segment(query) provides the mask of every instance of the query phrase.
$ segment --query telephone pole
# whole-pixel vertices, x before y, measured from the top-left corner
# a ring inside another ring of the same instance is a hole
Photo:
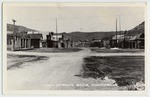
[[[122,37],[121,34],[122,36],[121,31],[121,16],[119,14],[119,28],[120,34],[119,32],[120,36],[121,37]],[[119,47],[123,47],[121,43],[119,43]]]
[[[57,38],[58,40],[58,36],[57,33],[58,35],[57,28],[57,17],[56,20],[56,47],[58,47],[58,43]]]
[[[116,47],[118,47],[117,36],[117,17],[116,20]]]
[[[16,20],[12,19],[13,23],[13,27],[14,25],[13,30],[13,52],[15,49],[15,26]]]
[[[125,48],[125,35],[127,32],[127,30],[125,30],[124,33],[124,37],[123,44],[123,48]]]
[[[120,36],[121,34],[121,17],[119,15],[119,24]]]

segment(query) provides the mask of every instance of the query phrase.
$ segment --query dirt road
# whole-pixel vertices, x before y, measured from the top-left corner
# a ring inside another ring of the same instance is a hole
[[[83,62],[83,58],[88,56],[95,55],[103,55],[101,54],[97,54],[91,53],[90,49],[86,48],[84,48],[84,49],[78,52],[66,53],[34,53],[28,52],[30,53],[24,52],[7,52],[11,54],[24,55],[33,55],[46,56],[49,58],[46,60],[44,60],[32,62],[27,62],[22,64],[23,66],[23,68],[21,68],[13,70],[8,70],[7,75],[7,88],[11,90],[56,90],[68,90],[66,89],[73,90],[75,89],[78,90],[82,89],[87,90],[102,90],[100,89],[105,90],[112,88],[118,89],[120,88],[116,85],[114,80],[108,79],[107,76],[104,80],[98,79],[94,79],[90,78],[84,79],[80,77],[77,76],[75,76],[80,74],[82,70],[81,70]]]
[[[89,49],[85,49],[83,50],[78,52],[68,53],[47,53],[43,54],[39,53],[34,53],[16,52],[12,52],[13,54],[22,55],[20,54],[27,55],[38,55],[47,56],[49,57],[48,60],[33,62],[24,63],[24,68],[19,69],[11,70],[8,71],[8,88],[11,89],[41,89],[60,88],[55,86],[52,87],[51,85],[66,84],[75,84],[73,83],[77,82],[77,78],[74,76],[79,73],[82,65],[82,59],[86,56],[88,56],[88,54],[90,51]]]

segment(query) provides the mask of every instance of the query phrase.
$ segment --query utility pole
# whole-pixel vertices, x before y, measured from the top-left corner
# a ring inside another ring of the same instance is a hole
[[[13,27],[14,25],[13,30],[13,52],[15,49],[15,22],[17,21],[12,19],[13,23]]]
[[[119,14],[119,26],[120,36],[120,38],[122,34],[121,33],[121,18]],[[120,44],[119,42],[120,46],[121,48],[122,46],[121,42]]]
[[[125,47],[125,35],[127,32],[127,30],[125,30],[124,35],[123,46],[124,49]]]
[[[56,44],[58,48],[58,42],[59,40],[57,42],[58,37],[57,33],[58,35],[57,28],[57,17],[56,20]]]
[[[117,17],[116,20],[116,47],[118,47],[117,36]]]
[[[73,46],[73,34],[72,36],[72,48]]]
[[[119,15],[119,24],[120,36],[121,34],[121,17]]]

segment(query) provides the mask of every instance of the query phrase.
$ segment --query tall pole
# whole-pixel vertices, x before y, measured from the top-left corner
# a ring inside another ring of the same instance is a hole
[[[72,36],[72,48],[73,46],[73,34]]]
[[[119,26],[120,36],[121,34],[121,17],[119,15]]]
[[[119,28],[120,34],[119,32],[120,36],[120,38],[122,34],[121,33],[121,18],[119,14]],[[122,45],[119,46],[124,47]]]
[[[56,20],[56,43],[58,47],[58,40],[57,42],[58,37],[57,33],[58,35],[57,28],[57,17]]]
[[[116,48],[118,46],[117,39],[117,17],[116,20]]]
[[[15,49],[15,24],[16,20],[12,20],[13,22],[13,27],[14,25],[13,30],[13,52]]]
[[[125,47],[125,35],[127,32],[127,30],[125,30],[124,35],[123,47],[124,49]]]

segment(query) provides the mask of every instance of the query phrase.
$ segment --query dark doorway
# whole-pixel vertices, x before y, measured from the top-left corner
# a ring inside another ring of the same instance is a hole
[[[61,43],[61,47],[65,48],[63,47],[65,47],[64,43]]]
[[[35,48],[39,48],[40,46],[40,39],[31,39],[31,46],[33,46]]]

